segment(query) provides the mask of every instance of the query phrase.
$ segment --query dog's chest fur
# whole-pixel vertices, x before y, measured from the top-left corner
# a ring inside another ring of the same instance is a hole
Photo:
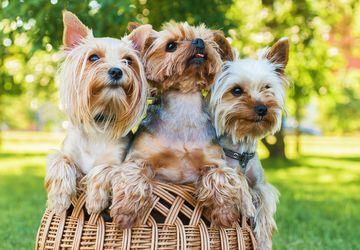
[[[107,135],[99,132],[95,131],[89,133],[85,133],[81,128],[73,127],[69,128],[67,136],[64,142],[63,149],[64,153],[72,158],[75,163],[81,170],[85,175],[94,167],[105,164],[112,165],[119,165],[121,161],[124,157],[128,140],[128,138],[114,139]]]
[[[204,110],[203,98],[200,92],[181,94],[177,92],[168,92],[163,95],[163,99],[159,108],[152,114],[148,118],[143,124],[145,128],[146,137],[142,143],[149,146],[144,150],[151,151],[147,156],[145,152],[145,157],[155,171],[157,179],[179,183],[195,182],[199,176],[201,171],[205,164],[206,160],[205,148],[209,147],[215,137],[215,133],[208,115]]]
[[[211,126],[208,114],[204,112],[203,99],[200,92],[182,94],[170,92],[164,96],[163,104],[159,110],[159,119],[153,123],[153,127],[159,136],[171,142],[181,142],[185,144],[190,144],[187,146],[200,146],[205,143],[206,144],[210,142],[214,135]]]

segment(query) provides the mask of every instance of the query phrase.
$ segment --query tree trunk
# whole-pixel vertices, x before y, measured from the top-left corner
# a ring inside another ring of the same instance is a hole
[[[262,141],[265,146],[268,150],[270,155],[270,157],[277,157],[285,159],[287,159],[286,156],[285,149],[284,132],[283,128],[284,122],[284,120],[282,120],[282,126],[281,130],[274,135],[276,139],[276,140],[275,144],[271,144],[266,141],[266,138],[262,139]]]
[[[2,108],[3,108],[2,103],[1,92],[0,94],[0,150],[1,152],[3,142],[2,129],[3,123]]]
[[[297,122],[296,131],[295,129],[295,133],[296,139],[295,137],[296,143],[295,141],[296,145],[295,146],[296,152],[298,156],[301,155],[301,132],[300,128],[301,114],[300,104],[297,102],[296,101],[295,108],[295,118]]]
[[[301,154],[301,135],[300,126],[298,125],[296,129],[296,152],[299,157]]]

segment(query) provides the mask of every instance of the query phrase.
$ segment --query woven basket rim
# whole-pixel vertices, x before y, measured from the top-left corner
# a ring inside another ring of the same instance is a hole
[[[209,226],[206,221],[204,209],[194,198],[195,185],[189,184],[178,185],[156,181],[154,187],[154,194],[155,198],[153,208],[145,215],[142,223],[130,229],[120,230],[112,220],[104,219],[104,215],[108,214],[108,210],[97,214],[87,214],[85,207],[85,201],[86,195],[83,186],[79,186],[78,193],[72,200],[72,207],[60,215],[46,209],[37,234],[35,249],[58,249],[65,246],[74,249],[84,246],[89,246],[85,249],[130,249],[141,249],[142,245],[152,247],[143,249],[187,249],[187,246],[199,246],[195,249],[256,249],[257,245],[255,238],[246,218],[242,217],[239,221],[235,222],[233,227],[227,228],[214,228]],[[164,223],[159,223],[154,216],[153,210],[165,216]],[[180,214],[186,217],[188,223],[183,222]],[[163,201],[169,202],[170,206],[164,205]],[[175,248],[166,248],[167,244]]]

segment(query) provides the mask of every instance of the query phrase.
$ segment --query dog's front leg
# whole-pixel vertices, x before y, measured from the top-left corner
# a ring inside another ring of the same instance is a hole
[[[279,197],[279,193],[276,188],[267,182],[264,175],[264,170],[259,159],[257,155],[252,159],[250,160],[247,166],[246,175],[253,201],[256,210],[254,218],[254,233],[257,240],[258,244],[260,250],[268,250],[272,249],[272,236],[277,227],[274,219],[274,215],[276,211],[277,204]]]
[[[229,227],[239,218],[239,214],[246,216],[253,216],[254,212],[254,208],[248,186],[245,177],[239,175],[234,169],[227,167],[225,162],[221,162],[224,160],[218,160],[220,163],[206,170],[199,181],[197,188],[197,193],[198,199],[211,209],[211,218],[213,225],[218,226]]]
[[[265,181],[256,185],[251,191],[254,200],[256,205],[256,212],[254,220],[255,226],[254,231],[258,244],[260,250],[268,250],[272,249],[272,236],[274,232],[277,229],[275,220],[274,219],[274,215],[276,211],[276,208],[279,197],[279,193],[275,187]]]
[[[121,166],[117,166],[109,164],[103,164],[92,168],[90,172],[85,177],[87,189],[86,204],[86,208],[89,214],[92,213],[99,213],[105,209],[109,204],[109,198],[111,190],[111,182],[113,170],[114,168],[118,168]]]
[[[68,209],[71,203],[71,199],[76,193],[76,182],[81,173],[79,173],[75,164],[70,157],[65,155],[61,152],[57,152],[48,156],[47,163],[45,182],[45,186],[47,190],[48,194],[48,199],[47,204],[49,209],[57,214],[59,214]]]
[[[128,161],[122,164],[120,169],[114,173],[112,181],[113,197],[110,214],[113,218],[114,222],[122,229],[129,228],[136,224],[152,206],[153,202],[152,194],[153,188],[152,182],[154,177],[153,173],[149,166],[147,166],[145,161],[141,160],[134,161]]]

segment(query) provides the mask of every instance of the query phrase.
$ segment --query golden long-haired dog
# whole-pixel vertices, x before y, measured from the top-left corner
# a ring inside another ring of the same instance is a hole
[[[201,91],[209,88],[224,61],[233,59],[232,49],[221,31],[216,31],[208,29],[203,25],[196,27],[191,26],[186,23],[176,23],[172,22],[165,25],[161,32],[152,31],[150,35],[146,40],[142,54],[147,79],[152,81],[153,85],[160,89],[161,95],[160,105],[148,115],[139,128],[125,161],[118,173],[114,175],[113,188],[113,203],[111,207],[111,217],[123,228],[128,228],[139,222],[146,212],[152,205],[153,179],[174,183],[195,183],[197,190],[197,199],[210,209],[212,223],[216,226],[229,226],[238,219],[240,213],[246,216],[253,215],[254,210],[246,180],[242,175],[238,175],[235,169],[228,167],[221,147],[217,144],[215,132],[211,124],[210,118],[205,110],[205,103]],[[140,26],[136,30],[144,28]]]
[[[110,177],[113,168],[118,168],[124,157],[128,142],[127,134],[141,119],[146,109],[146,101],[148,93],[148,86],[143,67],[139,56],[139,52],[146,36],[146,30],[151,31],[151,26],[145,26],[142,34],[134,32],[120,40],[112,38],[95,38],[90,30],[71,12],[65,11],[63,14],[64,30],[63,38],[65,58],[60,70],[60,96],[64,110],[70,122],[69,128],[61,150],[48,157],[45,185],[48,192],[48,208],[60,214],[70,206],[71,198],[76,192],[76,184],[79,179],[85,176],[87,190],[86,207],[89,213],[99,212],[108,206],[109,194],[111,190]]]
[[[254,221],[255,225],[254,230],[260,249],[272,249],[272,235],[276,228],[274,217],[279,194],[277,190],[265,180],[264,171],[256,154],[258,140],[271,133],[275,133],[281,127],[281,119],[284,108],[284,84],[286,80],[284,72],[288,59],[288,49],[289,45],[287,39],[281,39],[270,48],[262,51],[258,60],[248,59],[225,63],[212,88],[210,97],[209,106],[217,135],[227,157],[228,164],[246,175],[251,191],[256,210]]]

